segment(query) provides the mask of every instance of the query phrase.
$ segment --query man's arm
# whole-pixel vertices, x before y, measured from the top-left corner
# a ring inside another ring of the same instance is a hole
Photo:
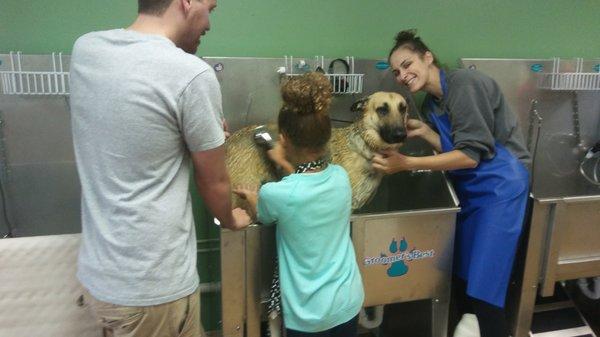
[[[194,179],[199,192],[211,213],[220,221],[222,227],[234,230],[244,228],[251,223],[250,218],[246,212],[240,209],[236,209],[232,211],[230,180],[225,165],[225,147],[223,145],[216,148],[204,151],[191,152],[194,168]]]

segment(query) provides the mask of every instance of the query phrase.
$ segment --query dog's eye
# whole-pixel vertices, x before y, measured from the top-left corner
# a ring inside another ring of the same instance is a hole
[[[405,113],[407,109],[407,105],[403,102],[399,103],[398,109],[400,113]]]
[[[383,105],[376,108],[377,113],[381,115],[387,115],[389,112],[389,107],[387,103],[384,103]]]

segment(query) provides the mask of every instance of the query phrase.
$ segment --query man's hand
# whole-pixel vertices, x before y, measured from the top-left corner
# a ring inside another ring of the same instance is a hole
[[[226,139],[230,137],[231,136],[231,132],[230,134],[228,124],[225,118],[223,118],[222,121],[222,125],[224,133]]]
[[[252,221],[250,217],[246,211],[240,208],[236,208],[232,210],[232,216],[233,220],[232,227],[229,229],[238,230],[243,229],[250,225]]]

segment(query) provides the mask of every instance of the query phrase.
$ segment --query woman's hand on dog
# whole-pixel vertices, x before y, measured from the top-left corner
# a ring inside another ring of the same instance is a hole
[[[391,174],[396,173],[401,171],[412,170],[413,166],[411,160],[415,157],[406,156],[394,150],[390,149],[391,150],[385,150],[375,154],[372,160],[372,166],[375,170],[385,174]]]
[[[440,141],[439,134],[433,130],[425,123],[419,120],[415,119],[409,119],[406,124],[408,138],[418,137],[423,139],[429,143],[434,147],[436,151],[441,152],[441,145]]]

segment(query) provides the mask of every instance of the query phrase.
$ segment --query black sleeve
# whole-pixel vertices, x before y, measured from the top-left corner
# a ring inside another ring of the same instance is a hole
[[[482,159],[489,159],[494,157],[495,153],[495,140],[492,132],[490,128],[493,124],[494,114],[493,107],[490,100],[489,94],[483,84],[475,81],[470,81],[470,83],[461,83],[456,85],[448,95],[447,106],[452,126],[452,136],[454,148],[462,151],[468,156],[478,162]]]

